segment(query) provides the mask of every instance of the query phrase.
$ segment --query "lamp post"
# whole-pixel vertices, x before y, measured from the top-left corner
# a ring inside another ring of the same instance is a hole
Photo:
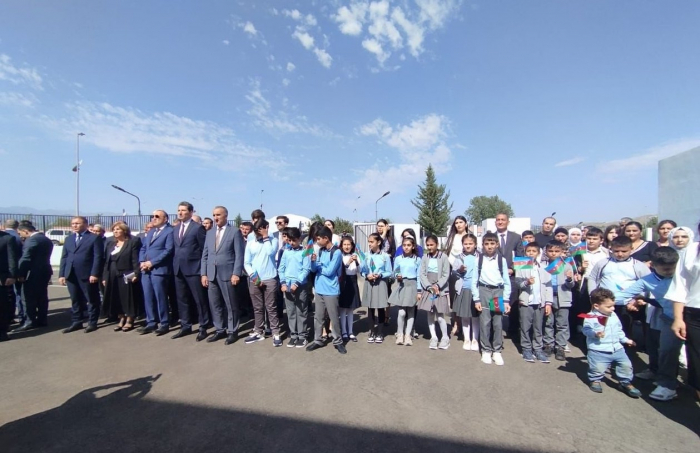
[[[138,226],[139,232],[141,231],[142,223],[140,198],[134,194],[129,192],[122,188],[118,186],[114,185],[111,186],[114,188],[120,191],[130,195],[136,198],[138,203]]]
[[[361,197],[362,196],[358,196],[356,199],[355,203],[355,207],[353,211],[355,219],[354,222],[357,222],[356,217],[358,201]]]
[[[387,192],[377,199],[375,203],[375,224],[378,220],[378,201],[379,201],[391,193],[388,190]]]
[[[80,137],[85,135],[83,132],[77,133],[76,156],[76,165],[74,169],[76,173],[76,216],[80,215],[79,201],[80,187],[80,168],[81,164],[79,150]]]
[[[264,189],[261,189],[260,194],[261,203],[260,206],[260,210],[263,210],[263,195]]]

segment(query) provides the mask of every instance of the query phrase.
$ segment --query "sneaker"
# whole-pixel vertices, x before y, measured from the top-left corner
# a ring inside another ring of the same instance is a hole
[[[276,347],[280,347],[284,344],[283,343],[280,336],[279,335],[275,335],[273,339],[273,346]]]
[[[636,399],[640,397],[641,397],[641,392],[637,389],[631,384],[620,384],[619,386],[620,390],[621,390],[629,396]]]
[[[571,353],[571,350],[569,344],[567,343],[565,347],[563,349],[565,353]]]
[[[412,339],[410,335],[406,335],[404,339],[404,345],[408,346],[412,346],[413,344]]]
[[[403,345],[404,341],[404,336],[401,334],[397,334],[395,344],[398,345]]]
[[[676,391],[662,386],[657,386],[649,395],[649,397],[655,400],[660,401],[670,401],[678,396]]]
[[[532,350],[524,350],[522,355],[523,359],[527,362],[534,363],[535,361],[534,355]]]
[[[476,340],[472,340],[471,343],[471,351],[479,351],[479,342]]]
[[[490,352],[482,352],[482,354],[481,361],[485,364],[490,364],[492,363],[492,359],[491,354]]]
[[[381,335],[376,335],[374,338],[374,340],[375,344],[379,344],[383,343],[383,336]]]
[[[354,334],[350,334],[349,337],[350,341],[355,342],[357,342],[358,341],[356,336]]]
[[[430,339],[429,349],[436,350],[438,347],[438,339],[435,337]]]
[[[555,355],[555,359],[558,361],[566,361],[566,358],[565,349],[557,349]]]
[[[375,340],[373,334],[369,334],[367,338],[367,342],[370,343],[374,343]]]
[[[590,390],[596,393],[602,393],[603,391],[601,383],[598,381],[596,381],[589,384],[589,386]]]
[[[296,348],[303,348],[307,346],[308,342],[306,339],[298,339],[296,344]]]
[[[535,357],[539,362],[544,363],[550,363],[550,359],[544,351],[540,350],[541,351],[535,351]]]
[[[471,349],[471,343],[469,340],[465,340],[463,344],[463,345],[462,349],[466,351],[470,351]]]
[[[635,374],[635,378],[636,377],[643,380],[652,380],[656,379],[656,373],[655,373],[649,369],[647,369],[643,371]]]
[[[255,342],[262,341],[264,340],[264,336],[261,335],[256,333],[251,333],[244,341],[245,344],[251,344]]]
[[[294,338],[290,340],[287,345],[288,348],[292,348],[296,347],[297,343],[297,339],[295,338]]]
[[[412,334],[413,339],[419,339],[419,335],[418,333],[414,331]]]
[[[450,341],[449,338],[445,337],[443,337],[438,346],[438,348],[444,350],[448,349],[450,345]]]
[[[551,346],[545,346],[543,350],[544,354],[545,354],[549,357],[551,357],[553,353],[553,347]]]
[[[504,361],[501,353],[499,352],[494,352],[493,355],[493,362],[497,365],[501,366],[504,365]]]

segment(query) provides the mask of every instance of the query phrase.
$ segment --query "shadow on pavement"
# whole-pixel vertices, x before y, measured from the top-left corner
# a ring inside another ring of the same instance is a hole
[[[144,399],[161,375],[157,375],[96,387],[82,391],[59,407],[0,426],[0,444],[4,453],[25,452],[119,451],[126,452],[142,451],[163,452],[171,451],[304,452],[341,452],[396,451],[404,453],[434,451],[445,452],[504,453],[527,452],[531,450],[426,437],[403,433],[395,433],[345,426],[340,413],[314,414],[301,413],[294,418]],[[308,416],[327,417],[329,424],[306,420]]]

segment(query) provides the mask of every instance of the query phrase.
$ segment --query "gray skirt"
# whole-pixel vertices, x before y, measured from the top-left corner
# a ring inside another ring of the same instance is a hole
[[[470,289],[463,288],[460,294],[456,296],[453,306],[453,311],[455,315],[464,318],[476,316],[474,314],[472,293]]]
[[[417,294],[417,281],[413,280],[403,279],[393,291],[389,299],[389,303],[393,306],[410,307],[415,306],[417,302],[416,298]]]
[[[361,302],[363,306],[373,309],[386,308],[388,305],[388,289],[386,279],[382,279],[371,282],[367,280],[364,281],[363,290],[363,294]]]
[[[418,309],[426,311],[431,311],[434,305],[436,312],[440,313],[450,313],[449,302],[449,298],[447,294],[441,292],[435,299],[429,291],[423,291],[421,299],[418,305]],[[427,274],[428,280],[431,284],[437,283],[438,278],[438,274],[430,272]]]

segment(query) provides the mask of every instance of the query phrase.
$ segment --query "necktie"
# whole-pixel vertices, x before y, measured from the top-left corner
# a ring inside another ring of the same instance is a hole
[[[76,241],[75,239],[76,245],[78,245],[82,237],[82,235],[80,234],[76,234]]]
[[[151,240],[151,243],[153,243],[160,232],[161,231],[160,229],[156,229],[156,230]]]
[[[223,230],[223,228],[221,227],[217,227],[217,231],[215,241],[215,250],[218,250],[220,243],[221,238]]]
[[[500,240],[500,244],[501,252],[504,252],[506,247],[505,234],[506,233],[501,233],[503,234],[500,234],[501,239]]]
[[[185,226],[184,222],[180,224],[179,239],[180,242],[182,242],[182,239],[184,235]]]

